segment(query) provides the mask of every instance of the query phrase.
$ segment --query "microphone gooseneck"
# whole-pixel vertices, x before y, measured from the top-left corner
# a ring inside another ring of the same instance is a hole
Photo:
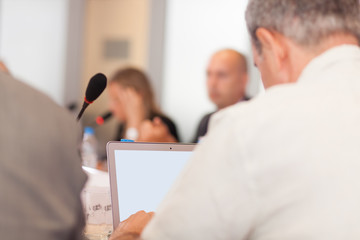
[[[107,79],[105,75],[101,73],[97,73],[99,74],[94,75],[90,80],[86,90],[84,101],[82,108],[79,113],[77,117],[77,121],[79,121],[83,114],[86,108],[94,101],[99,97],[106,87],[107,81]]]

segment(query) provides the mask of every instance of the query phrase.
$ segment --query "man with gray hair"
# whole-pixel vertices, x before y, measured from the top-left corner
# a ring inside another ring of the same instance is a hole
[[[267,93],[251,101],[238,104],[214,115],[211,120],[209,133],[195,151],[191,160],[140,236],[143,240],[182,239],[293,240],[318,239],[337,240],[360,239],[360,54],[359,43],[360,37],[359,0],[250,0],[246,13],[246,19],[253,45],[254,60],[261,73]],[[131,239],[138,237],[151,215],[141,212],[121,223],[114,235],[113,239]]]

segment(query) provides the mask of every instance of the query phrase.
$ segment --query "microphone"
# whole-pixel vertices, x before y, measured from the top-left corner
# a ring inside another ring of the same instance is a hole
[[[112,117],[112,112],[108,111],[110,112],[107,112],[100,116],[96,117],[95,121],[97,125],[101,125],[110,118]]]
[[[82,108],[77,117],[77,121],[79,121],[86,108],[94,101],[99,97],[106,87],[107,81],[107,79],[105,75],[101,73],[97,73],[99,74],[94,75],[90,80],[86,90],[84,101]]]

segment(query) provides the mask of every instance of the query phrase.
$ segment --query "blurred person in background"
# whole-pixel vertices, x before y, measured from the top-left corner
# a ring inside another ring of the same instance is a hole
[[[206,82],[208,95],[210,99],[216,106],[216,111],[205,115],[201,120],[197,128],[196,133],[192,141],[192,142],[196,143],[200,141],[202,137],[206,135],[210,118],[215,112],[235,104],[239,102],[249,100],[245,93],[248,80],[247,65],[247,61],[245,56],[237,51],[232,49],[224,49],[215,53],[210,60],[207,70],[207,80]],[[146,131],[150,135],[158,129],[162,125],[157,125],[156,127],[148,126]],[[160,137],[160,134],[156,134],[161,138],[167,138],[168,136],[164,135]],[[166,134],[166,132],[162,130],[162,134]]]
[[[244,55],[233,49],[224,49],[217,52],[211,57],[207,70],[207,80],[206,82],[208,95],[210,100],[216,107],[216,111],[220,110],[237,103],[241,101],[249,100],[245,93],[248,80],[247,67],[247,61]],[[205,115],[201,120],[197,129],[193,142],[198,142],[207,132],[209,122],[210,118],[214,112]]]
[[[130,67],[118,70],[111,79],[108,87],[109,99],[110,97],[109,108],[115,118],[121,123],[117,133],[116,140],[124,139],[128,139],[136,141],[149,142],[177,142],[179,139],[176,127],[173,121],[162,112],[155,102],[153,91],[149,80],[145,73],[138,69]]]

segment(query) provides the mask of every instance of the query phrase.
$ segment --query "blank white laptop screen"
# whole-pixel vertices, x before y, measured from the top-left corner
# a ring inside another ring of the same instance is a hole
[[[140,210],[150,211],[154,211],[165,196],[190,157],[194,146],[193,144],[168,144],[162,143],[158,144],[150,143],[128,143],[110,142],[108,145],[108,160],[109,160],[111,150],[113,154],[113,159],[109,161],[110,179],[111,191],[113,210],[114,228],[121,221],[125,220],[132,214]]]

